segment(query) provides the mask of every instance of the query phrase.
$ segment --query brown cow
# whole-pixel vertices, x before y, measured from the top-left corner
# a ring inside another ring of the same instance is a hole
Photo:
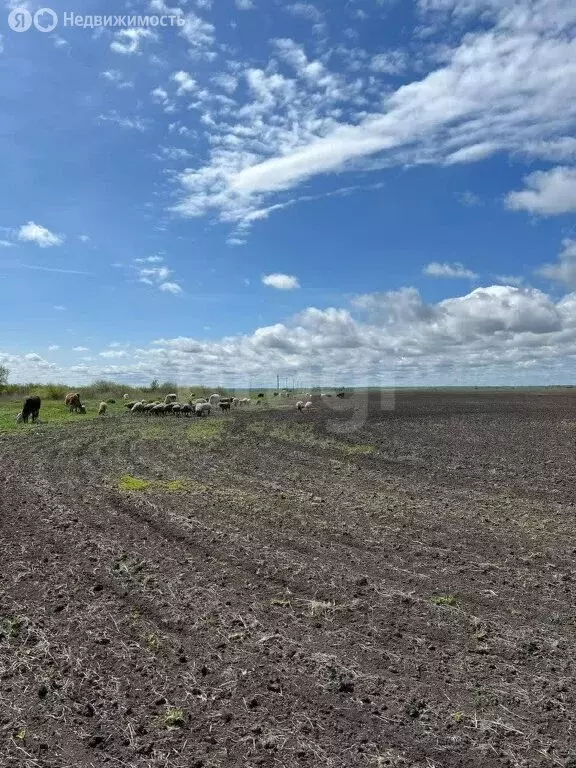
[[[65,405],[69,408],[69,412],[86,413],[85,407],[81,404],[79,393],[68,393],[65,398]]]

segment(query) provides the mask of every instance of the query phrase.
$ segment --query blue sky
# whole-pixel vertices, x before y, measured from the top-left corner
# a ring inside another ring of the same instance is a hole
[[[59,21],[53,32],[10,30],[7,16],[19,3],[5,4],[0,29],[0,360],[10,367],[12,380],[63,380],[77,384],[103,376],[137,383],[157,377],[185,382],[273,385],[277,374],[330,384],[554,383],[572,381],[576,372],[576,7],[571,0],[317,0],[313,3],[266,0],[153,0],[149,3],[51,2]],[[172,17],[174,27],[65,27],[65,13],[95,16],[146,15]],[[33,14],[41,5],[23,5]]]

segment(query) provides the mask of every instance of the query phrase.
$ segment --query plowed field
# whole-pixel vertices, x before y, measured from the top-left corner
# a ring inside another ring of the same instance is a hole
[[[410,768],[544,768],[576,765],[575,700],[576,617],[575,586],[576,394],[454,394],[404,393],[390,409],[375,395],[365,413],[360,400],[345,400],[342,413],[320,403],[306,415],[293,410],[247,411],[201,419],[120,416],[62,426],[28,427],[0,438],[0,766],[68,768],[111,766],[203,768],[400,766]],[[352,407],[358,408],[357,430],[338,430],[350,424]]]

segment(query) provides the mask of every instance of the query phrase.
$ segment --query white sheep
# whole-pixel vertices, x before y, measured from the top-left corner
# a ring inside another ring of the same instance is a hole
[[[302,411],[304,407],[304,402],[302,401],[298,401],[296,404],[296,409],[297,407],[298,411]]]
[[[216,393],[214,393],[208,398],[208,402],[213,406],[217,406],[219,403],[220,399],[220,395]]]
[[[239,398],[235,397],[234,397],[232,401],[232,405],[235,407],[237,407],[238,406],[240,402]]]
[[[130,395],[126,393],[122,395],[124,400],[129,400]]]
[[[164,399],[164,403],[167,404],[172,403],[177,401],[177,394],[173,393],[169,394],[167,394]]]
[[[311,401],[307,401],[304,405],[304,409],[306,410],[310,410],[312,408],[313,404]]]
[[[194,401],[195,402],[190,404],[197,405],[204,404],[208,402],[205,398],[198,398],[198,399]]]
[[[143,412],[144,410],[145,403],[143,402],[136,402],[132,408],[131,409],[131,413],[133,414]]]
[[[106,413],[107,407],[107,403],[103,401],[99,403],[98,414],[99,415],[103,415]]]
[[[209,415],[211,411],[211,407],[209,403],[203,402],[205,403],[199,403],[195,405],[195,412],[196,416],[201,417]]]

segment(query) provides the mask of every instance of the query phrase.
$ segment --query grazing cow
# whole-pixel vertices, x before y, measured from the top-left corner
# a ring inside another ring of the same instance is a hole
[[[85,413],[85,409],[81,402],[79,393],[69,393],[65,399],[65,404],[69,409],[70,412],[74,412]]]
[[[25,399],[22,411],[17,415],[17,421],[27,423],[30,416],[33,424],[36,422],[38,418],[41,405],[41,399],[37,396],[30,396]]]

